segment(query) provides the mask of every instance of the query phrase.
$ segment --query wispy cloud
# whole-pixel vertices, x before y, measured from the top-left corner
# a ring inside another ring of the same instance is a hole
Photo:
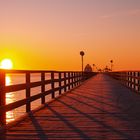
[[[128,15],[133,16],[140,16],[140,9],[136,9],[128,11]]]
[[[101,16],[101,19],[110,19],[114,16],[110,15],[105,15]]]
[[[100,18],[104,20],[111,19],[116,17],[120,17],[133,16],[140,16],[140,9],[132,9],[134,10],[120,11],[113,13],[100,16]]]

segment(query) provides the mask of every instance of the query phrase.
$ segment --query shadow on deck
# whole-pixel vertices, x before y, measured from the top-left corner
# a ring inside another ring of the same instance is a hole
[[[72,140],[77,139],[104,139],[102,140],[109,139],[140,139],[140,109],[139,111],[140,104],[140,96],[132,92],[128,89],[124,87],[115,80],[107,76],[108,75],[99,74],[92,78],[93,79],[88,80],[82,85],[76,89],[73,90],[62,96],[44,107],[34,114],[30,113],[29,117],[20,123],[13,127],[8,130],[3,137],[1,136],[2,139],[14,139],[12,140],[21,139],[34,139],[32,140],[39,139],[59,139],[63,140],[68,139]]]

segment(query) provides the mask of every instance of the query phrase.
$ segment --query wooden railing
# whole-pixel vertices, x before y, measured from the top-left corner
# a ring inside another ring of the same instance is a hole
[[[85,79],[89,78],[94,75],[96,74],[94,73],[85,73],[83,77],[82,72],[64,71],[34,71],[14,70],[0,70],[0,126],[2,126],[6,124],[6,112],[10,111],[19,107],[26,105],[26,111],[27,113],[31,111],[32,110],[31,106],[31,102],[32,102],[38,99],[41,99],[41,104],[46,104],[45,97],[50,94],[52,99],[55,98],[55,94],[57,91],[59,95],[67,91],[72,89],[80,84]],[[8,104],[6,104],[6,93],[18,91],[22,91],[20,90],[25,90],[25,98]],[[11,85],[6,85],[6,74],[23,74],[25,81],[24,83],[20,83]],[[34,95],[31,94],[31,89],[35,87],[39,87],[41,88],[41,92]],[[39,74],[40,76],[40,80],[38,81],[32,82],[31,79],[31,75],[33,74]],[[46,89],[46,85],[50,84],[50,89]],[[49,80],[48,77],[46,75],[50,74]]]
[[[108,73],[109,75],[118,80],[122,82],[121,83],[128,87],[132,90],[138,93],[140,93],[140,71],[120,71],[116,72],[112,72]]]

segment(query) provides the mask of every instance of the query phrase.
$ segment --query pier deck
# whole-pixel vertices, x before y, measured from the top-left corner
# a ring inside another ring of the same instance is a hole
[[[43,108],[36,112],[34,114],[30,113],[29,117],[20,123],[13,127],[9,129],[3,137],[3,139],[14,139],[12,140],[21,139],[33,140],[40,139],[51,139],[53,140],[58,139],[63,140],[70,139],[68,140],[81,139],[100,139],[104,140],[111,139],[109,140],[116,139],[140,139],[140,96],[123,86],[117,81],[106,75],[102,74],[99,74],[86,81],[79,87],[65,94],[59,98],[52,102],[48,104]]]

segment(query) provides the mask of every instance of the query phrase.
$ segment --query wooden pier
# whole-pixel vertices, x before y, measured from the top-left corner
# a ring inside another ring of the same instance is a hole
[[[41,139],[48,140],[46,139],[57,140],[67,140],[65,139],[74,140],[78,139],[80,140],[84,139],[91,140],[95,139],[100,140],[125,139],[133,140],[140,139],[140,109],[139,111],[140,103],[140,95],[132,91],[124,86],[118,81],[105,74],[98,74],[84,82],[79,86],[61,95],[48,104],[44,104],[42,108],[35,112],[34,113],[30,111],[28,117],[18,123],[4,132],[0,135],[0,139],[14,140],[27,139],[27,140],[32,139],[32,140]],[[139,84],[137,84],[137,88],[139,91]],[[137,78],[136,83],[140,81]],[[131,84],[135,84],[134,80],[132,82]],[[134,88],[136,86],[131,86]],[[113,76],[113,74],[110,75]],[[127,83],[128,86],[128,80]]]

